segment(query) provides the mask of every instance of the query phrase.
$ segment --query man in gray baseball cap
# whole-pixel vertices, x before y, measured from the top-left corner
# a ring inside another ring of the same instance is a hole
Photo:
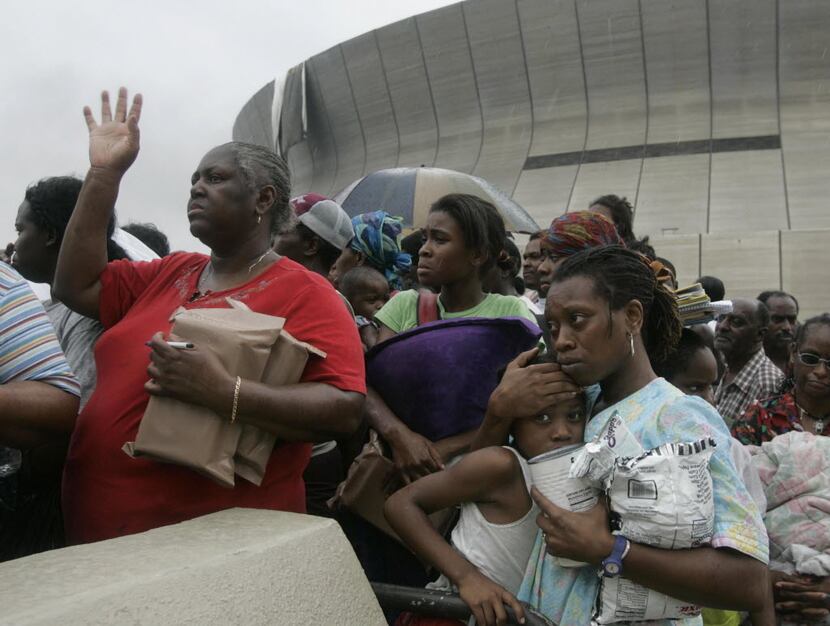
[[[290,201],[295,217],[288,221],[275,236],[273,248],[278,254],[286,256],[310,270],[327,278],[330,269],[341,253],[354,236],[354,231],[350,217],[337,203],[319,194],[309,193],[295,198]]]

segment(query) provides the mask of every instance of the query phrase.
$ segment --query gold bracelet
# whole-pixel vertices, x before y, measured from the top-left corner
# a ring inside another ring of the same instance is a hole
[[[232,410],[230,418],[230,423],[232,424],[236,421],[238,408],[238,404],[241,384],[241,377],[237,376],[235,386],[233,400]]]

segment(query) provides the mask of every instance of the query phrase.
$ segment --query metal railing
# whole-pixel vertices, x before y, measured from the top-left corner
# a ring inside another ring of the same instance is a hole
[[[406,611],[419,615],[464,620],[468,620],[472,612],[457,594],[434,590],[378,583],[371,583],[372,588],[383,610],[393,610]],[[523,603],[526,621],[523,626],[557,626],[554,622],[530,608],[527,604]],[[521,626],[511,608],[505,606],[509,621],[508,626]]]

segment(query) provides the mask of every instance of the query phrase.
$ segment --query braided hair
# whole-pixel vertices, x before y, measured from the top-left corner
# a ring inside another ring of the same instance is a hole
[[[633,299],[642,304],[644,318],[641,333],[646,350],[651,361],[664,362],[679,342],[682,328],[673,294],[659,283],[654,272],[642,255],[617,244],[587,249],[565,259],[557,268],[552,279],[553,283],[560,283],[572,277],[585,276],[593,280],[596,293],[607,301],[611,311],[620,310]]]

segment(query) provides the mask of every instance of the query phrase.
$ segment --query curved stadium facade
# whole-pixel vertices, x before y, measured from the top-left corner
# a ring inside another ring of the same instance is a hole
[[[803,315],[830,310],[830,39],[830,1],[806,0],[468,0],[377,29],[326,50],[291,69],[284,78],[268,83],[246,103],[233,126],[234,139],[267,145],[284,155],[292,170],[295,193],[314,191],[332,196],[366,173],[389,167],[427,165],[462,171],[486,178],[526,208],[542,226],[564,211],[586,208],[592,198],[609,192],[627,196],[636,207],[635,233],[651,236],[658,253],[676,263],[681,285],[704,273],[723,277],[730,295],[755,297],[763,289],[783,288],[801,299]]]

